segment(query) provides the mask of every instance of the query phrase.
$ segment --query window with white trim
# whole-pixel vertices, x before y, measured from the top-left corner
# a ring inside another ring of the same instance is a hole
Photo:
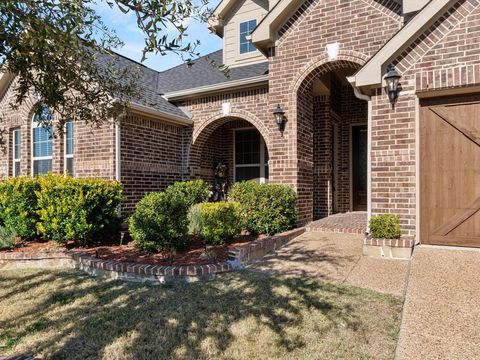
[[[12,175],[15,177],[20,175],[21,150],[21,130],[19,129],[14,129],[12,133],[13,142],[12,143],[12,153],[13,157],[12,168]]]
[[[32,122],[32,175],[35,176],[48,173],[52,171],[52,155],[53,139],[52,116],[47,106],[43,106],[34,116]]]
[[[255,51],[256,49],[255,47],[250,40],[246,39],[252,32],[255,28],[257,24],[257,20],[251,20],[244,22],[240,23],[240,34],[239,32],[240,40],[240,54],[243,54]]]
[[[67,122],[65,126],[65,173],[69,175],[74,176],[74,126],[73,122]]]
[[[267,181],[269,176],[268,165],[268,151],[265,143],[259,131],[255,129],[243,129],[235,131],[235,181],[252,180],[256,180],[263,183]]]

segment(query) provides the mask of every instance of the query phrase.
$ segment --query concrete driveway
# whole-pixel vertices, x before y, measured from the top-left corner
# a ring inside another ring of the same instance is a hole
[[[399,340],[396,355],[396,359],[480,359],[480,250],[459,250],[428,246],[420,246],[415,249],[411,263],[411,267]]]

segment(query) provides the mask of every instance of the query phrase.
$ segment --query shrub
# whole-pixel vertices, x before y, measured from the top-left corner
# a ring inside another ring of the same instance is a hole
[[[38,205],[36,192],[40,189],[40,185],[37,178],[23,177],[15,177],[0,181],[0,224],[13,231],[19,236],[26,239],[33,238],[37,235],[36,225],[39,220],[38,211]]]
[[[2,226],[1,228],[0,226],[0,250],[12,249],[15,245],[16,239],[16,233],[12,230],[6,227]]]
[[[175,193],[179,197],[183,198],[188,208],[196,204],[200,203],[207,202],[211,196],[211,190],[209,184],[202,180],[193,180],[189,181],[185,181],[177,182],[167,187],[166,191]]]
[[[207,244],[223,244],[228,240],[239,236],[242,230],[242,224],[240,220],[240,204],[233,202],[217,202],[215,203],[205,203],[199,204],[191,208],[189,215],[190,219],[194,218],[195,223],[193,227],[198,231]]]
[[[231,200],[241,203],[242,215],[245,226],[250,232],[260,234],[273,234],[282,232],[290,229],[294,227],[297,219],[296,200],[296,195],[293,189],[283,185],[271,184],[260,184],[254,181],[249,181],[245,182],[238,182],[233,185],[229,195]]]
[[[370,220],[370,233],[373,238],[382,239],[397,239],[401,237],[400,216],[393,214],[381,214],[383,215],[372,216]]]
[[[142,249],[153,252],[168,251],[173,251],[182,247],[186,244],[188,233],[188,223],[187,216],[188,208],[184,198],[177,196],[176,192],[170,191],[160,192],[147,194],[137,205],[135,211],[129,219],[129,231],[135,242],[136,246]]]
[[[117,209],[122,199],[122,191],[120,182],[97,179],[76,179],[59,175],[46,175],[38,178],[39,188],[36,192],[39,209],[37,213],[39,217],[37,228],[42,237],[47,240],[53,240],[58,243],[64,243],[72,239],[80,245],[86,245],[95,239],[101,239],[116,228],[119,224]]]

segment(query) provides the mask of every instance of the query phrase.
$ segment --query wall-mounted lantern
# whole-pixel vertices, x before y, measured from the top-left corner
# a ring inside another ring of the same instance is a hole
[[[387,68],[387,72],[384,77],[384,79],[386,83],[386,90],[388,94],[389,100],[392,104],[394,104],[398,97],[398,91],[399,81],[401,77],[400,73],[396,70],[394,65],[390,64]]]
[[[283,109],[281,108],[279,104],[278,104],[276,108],[273,112],[274,118],[275,116],[276,123],[280,131],[283,131],[285,127],[286,120],[284,114],[285,116],[285,113]]]

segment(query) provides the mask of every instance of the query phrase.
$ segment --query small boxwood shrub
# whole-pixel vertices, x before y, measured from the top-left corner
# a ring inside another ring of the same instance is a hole
[[[179,197],[175,191],[166,191],[147,194],[143,199],[139,201],[133,214],[129,219],[129,231],[137,247],[145,250],[154,252],[167,251],[173,251],[179,249],[185,245],[188,237],[188,221],[187,219],[188,207],[183,197]]]
[[[383,215],[372,216],[370,220],[370,233],[373,238],[382,239],[397,239],[401,237],[400,216],[395,214],[381,214]]]
[[[11,249],[15,246],[16,239],[16,235],[14,231],[6,227],[2,226],[0,226],[0,250],[4,250]]]
[[[37,230],[36,225],[39,220],[38,211],[38,204],[36,192],[40,189],[40,184],[37,178],[25,177],[15,177],[0,181],[0,224],[14,232],[19,236],[26,239],[37,237]]]
[[[284,185],[272,184],[260,184],[255,181],[249,181],[245,182],[238,182],[233,185],[229,195],[231,200],[241,203],[243,221],[246,227],[250,232],[258,234],[273,234],[282,232],[290,229],[294,227],[297,219],[296,200],[296,195],[293,189]]]
[[[53,240],[58,243],[63,243],[72,240],[81,245],[89,244],[94,240],[100,240],[119,225],[117,209],[122,199],[122,188],[119,182],[100,179],[76,179],[59,175],[50,175],[37,178],[40,188],[36,191],[37,199],[39,220],[37,224],[38,231],[45,240]]]
[[[176,182],[168,187],[167,187],[166,191],[175,193],[175,196],[183,198],[188,208],[189,208],[195,204],[207,202],[211,196],[211,190],[209,184],[202,180],[192,180],[190,181],[184,181]]]
[[[240,215],[241,207],[239,203],[231,202],[217,202],[213,203],[204,203],[193,206],[190,210],[189,214],[189,218],[191,222],[190,231],[199,233],[207,244],[225,244],[227,241],[240,235],[243,228]]]

